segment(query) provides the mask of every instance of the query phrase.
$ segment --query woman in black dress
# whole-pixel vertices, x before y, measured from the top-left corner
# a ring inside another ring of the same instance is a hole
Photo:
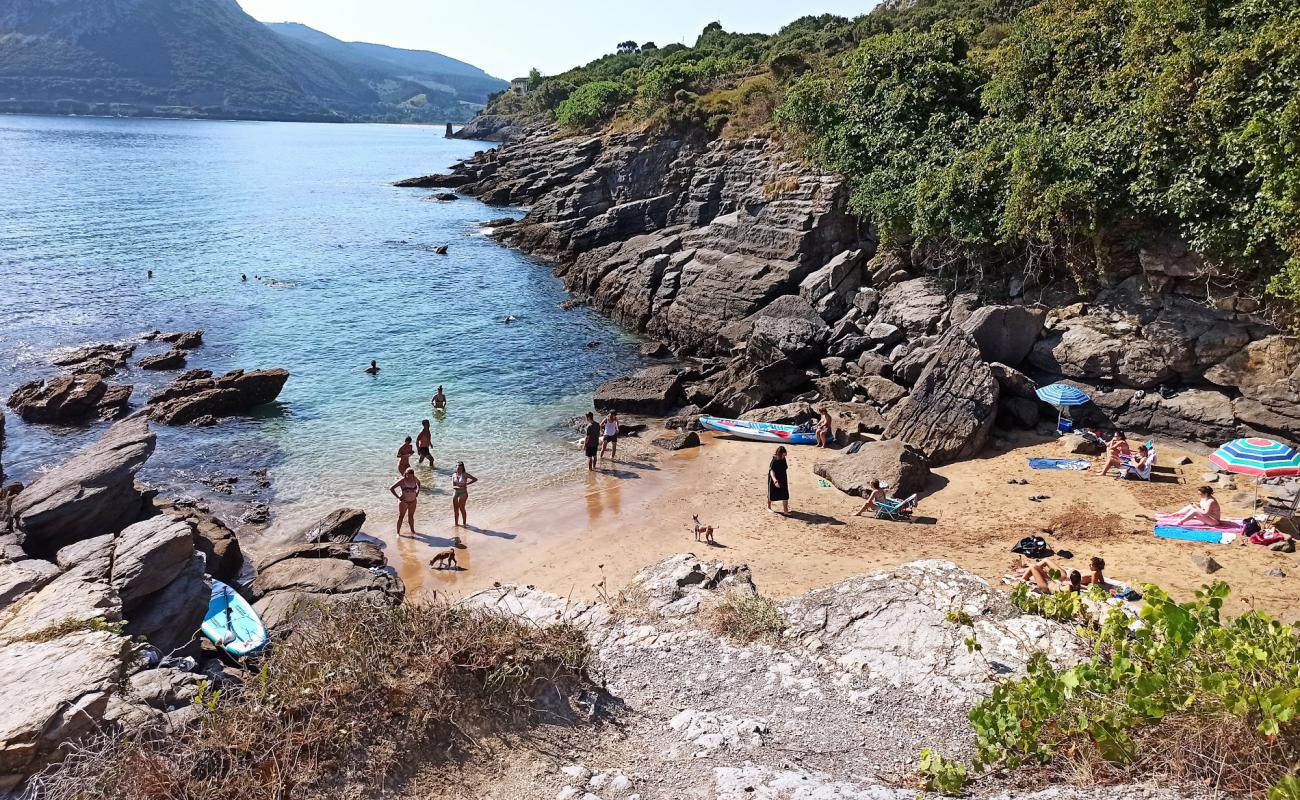
[[[789,489],[787,479],[786,447],[780,446],[776,451],[770,464],[767,478],[768,488],[768,510],[773,511],[772,503],[779,500],[782,504],[781,514],[788,513]]]

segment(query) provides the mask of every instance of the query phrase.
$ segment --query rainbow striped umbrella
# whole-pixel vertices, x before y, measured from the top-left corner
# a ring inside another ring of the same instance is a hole
[[[1229,472],[1254,476],[1258,478],[1300,475],[1300,451],[1283,443],[1263,438],[1243,438],[1226,443],[1209,457],[1209,461],[1214,465]]]

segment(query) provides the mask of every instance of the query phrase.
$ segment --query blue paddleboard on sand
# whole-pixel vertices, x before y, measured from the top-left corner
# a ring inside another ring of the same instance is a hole
[[[240,657],[255,653],[265,646],[268,639],[265,627],[249,603],[232,588],[226,584],[213,579],[210,603],[201,628],[203,635],[232,655]]]

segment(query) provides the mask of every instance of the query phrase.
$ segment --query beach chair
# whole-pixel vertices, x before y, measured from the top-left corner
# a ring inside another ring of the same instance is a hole
[[[1288,503],[1280,498],[1272,497],[1267,500],[1265,506],[1265,512],[1273,514],[1277,516],[1294,522],[1297,510],[1300,510],[1300,491],[1297,492]]]
[[[876,512],[876,518],[894,521],[912,521],[912,513],[915,509],[917,504],[917,495],[913,494],[905,499],[886,499],[878,502]]]
[[[1124,457],[1124,467],[1118,476],[1122,479],[1132,475],[1144,481],[1150,481],[1152,471],[1157,459],[1156,445],[1152,440],[1144,443],[1149,455],[1147,466],[1140,470],[1136,467],[1136,457],[1130,455]]]

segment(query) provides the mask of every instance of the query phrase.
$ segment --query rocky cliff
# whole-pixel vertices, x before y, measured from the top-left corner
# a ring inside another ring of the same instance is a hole
[[[1106,272],[1081,283],[1064,275],[930,273],[898,253],[877,253],[874,234],[851,213],[842,180],[810,169],[765,138],[715,142],[641,132],[569,139],[546,131],[477,155],[444,176],[428,176],[413,185],[455,188],[491,204],[528,206],[524,220],[493,229],[499,240],[549,262],[569,289],[612,317],[692,359],[679,372],[685,389],[659,398],[663,405],[734,416],[799,399],[832,403],[849,429],[899,435],[938,463],[978,451],[993,424],[1032,428],[1052,413],[1033,396],[1034,382],[1075,381],[1096,399],[1077,420],[1216,444],[1235,435],[1258,432],[1293,440],[1300,438],[1300,341],[1271,326],[1254,299],[1208,288],[1207,266],[1171,237],[1113,259]]]

